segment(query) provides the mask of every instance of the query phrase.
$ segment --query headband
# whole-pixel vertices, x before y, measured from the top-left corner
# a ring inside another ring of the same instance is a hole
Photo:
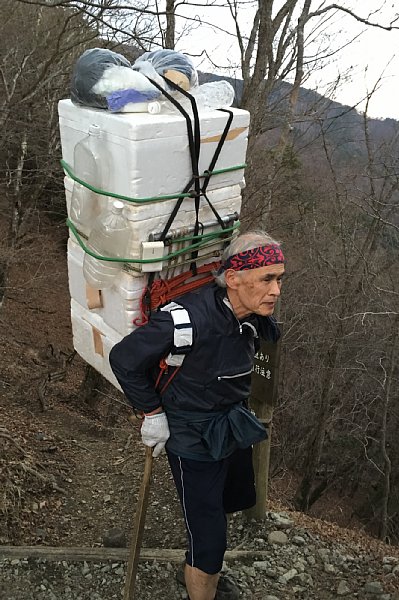
[[[238,271],[248,270],[280,263],[284,263],[284,256],[280,246],[277,244],[268,244],[259,247],[237,253],[227,258],[221,268],[221,272],[231,269]]]

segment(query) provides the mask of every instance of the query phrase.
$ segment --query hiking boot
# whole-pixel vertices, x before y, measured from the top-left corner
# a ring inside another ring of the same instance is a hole
[[[239,600],[240,595],[238,587],[235,584],[227,575],[221,573],[219,578],[215,600]],[[176,574],[176,579],[179,584],[185,586],[185,582],[184,571],[185,561],[179,568]]]

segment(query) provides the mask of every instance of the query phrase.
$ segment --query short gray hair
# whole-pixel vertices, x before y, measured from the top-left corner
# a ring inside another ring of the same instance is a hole
[[[275,244],[280,245],[280,242],[275,240],[267,233],[261,230],[253,230],[239,235],[233,239],[222,255],[222,266],[226,261],[226,260],[235,254],[258,247],[270,244]],[[214,275],[215,282],[221,287],[226,287],[225,272],[223,271],[222,273]]]

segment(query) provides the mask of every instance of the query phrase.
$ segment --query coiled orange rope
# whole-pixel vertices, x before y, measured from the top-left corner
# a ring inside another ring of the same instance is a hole
[[[168,280],[160,279],[155,280],[150,287],[145,289],[140,301],[140,316],[133,321],[134,325],[141,326],[148,322],[150,312],[162,305],[184,294],[195,290],[212,281],[213,277],[212,272],[217,271],[220,266],[220,260],[198,267],[195,277],[191,271],[186,271]]]

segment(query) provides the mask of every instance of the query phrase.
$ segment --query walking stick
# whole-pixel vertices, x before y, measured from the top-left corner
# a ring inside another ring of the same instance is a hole
[[[146,451],[143,477],[140,488],[137,506],[133,528],[132,538],[130,547],[126,577],[123,600],[134,600],[135,596],[135,587],[140,551],[142,543],[145,521],[149,498],[153,457],[153,448],[147,446]]]

